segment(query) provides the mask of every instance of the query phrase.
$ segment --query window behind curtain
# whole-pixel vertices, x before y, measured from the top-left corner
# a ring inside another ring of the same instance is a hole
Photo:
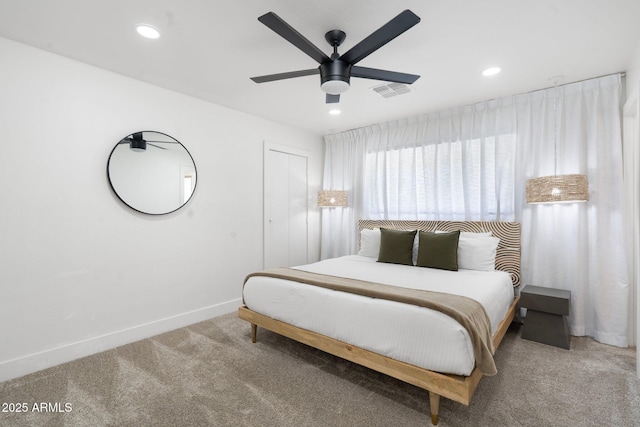
[[[364,207],[365,217],[375,219],[467,220],[514,220],[514,182],[515,134],[504,134],[463,141],[443,142],[367,152],[365,160],[364,195]]]

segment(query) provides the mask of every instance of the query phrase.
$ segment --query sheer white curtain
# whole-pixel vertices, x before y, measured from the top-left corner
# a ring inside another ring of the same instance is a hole
[[[323,208],[322,213],[321,246],[321,259],[333,258],[357,252],[357,222],[362,216],[362,209],[364,165],[364,156],[367,131],[363,129],[355,131],[349,131],[325,137],[325,153],[323,183],[323,188],[330,190],[344,190],[349,192],[349,208]]]
[[[567,289],[572,292],[570,325],[573,335],[588,335],[608,344],[626,346],[628,283],[624,239],[620,102],[621,76],[614,75],[550,89],[372,126],[325,137],[326,146],[324,188],[349,190],[350,208],[323,210],[322,258],[356,253],[356,225],[359,218],[394,219],[513,220],[522,222],[522,283]],[[562,205],[526,205],[524,190],[526,179],[553,174],[556,134],[558,174],[579,173],[588,174],[591,200],[587,203]]]
[[[515,99],[518,113],[518,172],[516,176],[516,188],[522,191],[528,178],[554,174],[554,133],[557,133],[557,174],[582,173],[589,177],[590,200],[586,203],[539,205],[527,205],[522,194],[518,198],[516,218],[522,222],[523,243],[522,262],[524,283],[567,289],[571,291],[571,314],[569,319],[572,334],[593,336],[598,341],[619,346],[627,346],[627,326],[629,286],[626,259],[623,201],[623,172],[620,101],[621,91],[621,78],[619,74],[558,87],[556,123],[553,115],[554,89],[519,96]]]
[[[368,138],[365,157],[363,214],[372,219],[514,220],[513,191],[514,187],[515,137],[513,130],[514,116],[512,108],[502,108],[502,101],[495,101],[375,126],[376,132]]]

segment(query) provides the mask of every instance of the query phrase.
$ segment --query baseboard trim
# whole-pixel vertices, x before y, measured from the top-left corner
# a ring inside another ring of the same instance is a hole
[[[243,304],[240,298],[154,321],[84,340],[76,342],[6,361],[0,363],[0,382],[13,379],[51,367],[133,342],[209,319],[233,312]]]

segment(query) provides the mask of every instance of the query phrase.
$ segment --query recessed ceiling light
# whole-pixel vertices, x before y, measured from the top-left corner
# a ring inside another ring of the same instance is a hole
[[[501,68],[499,67],[491,67],[486,69],[482,72],[483,77],[484,76],[492,76],[497,74],[501,72]]]
[[[329,114],[332,115],[337,115],[341,114],[341,110],[337,109],[331,109],[330,111],[329,109]]]
[[[160,37],[160,35],[159,31],[155,28],[151,26],[145,24],[141,24],[136,27],[137,32],[144,37],[152,39],[156,39]]]

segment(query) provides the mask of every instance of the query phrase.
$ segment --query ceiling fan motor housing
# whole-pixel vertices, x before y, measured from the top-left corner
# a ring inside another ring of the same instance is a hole
[[[132,138],[130,140],[130,149],[133,151],[138,152],[142,152],[146,151],[147,144],[146,140],[143,139],[143,133],[141,132],[137,132],[132,134]]]
[[[130,149],[133,151],[138,152],[142,152],[146,151],[147,144],[145,140],[141,139],[140,140],[136,139],[131,139],[130,144]]]
[[[328,61],[320,65],[321,87],[324,92],[335,95],[343,93],[349,88],[350,82],[350,74],[352,65],[338,59],[333,59],[332,61]]]

